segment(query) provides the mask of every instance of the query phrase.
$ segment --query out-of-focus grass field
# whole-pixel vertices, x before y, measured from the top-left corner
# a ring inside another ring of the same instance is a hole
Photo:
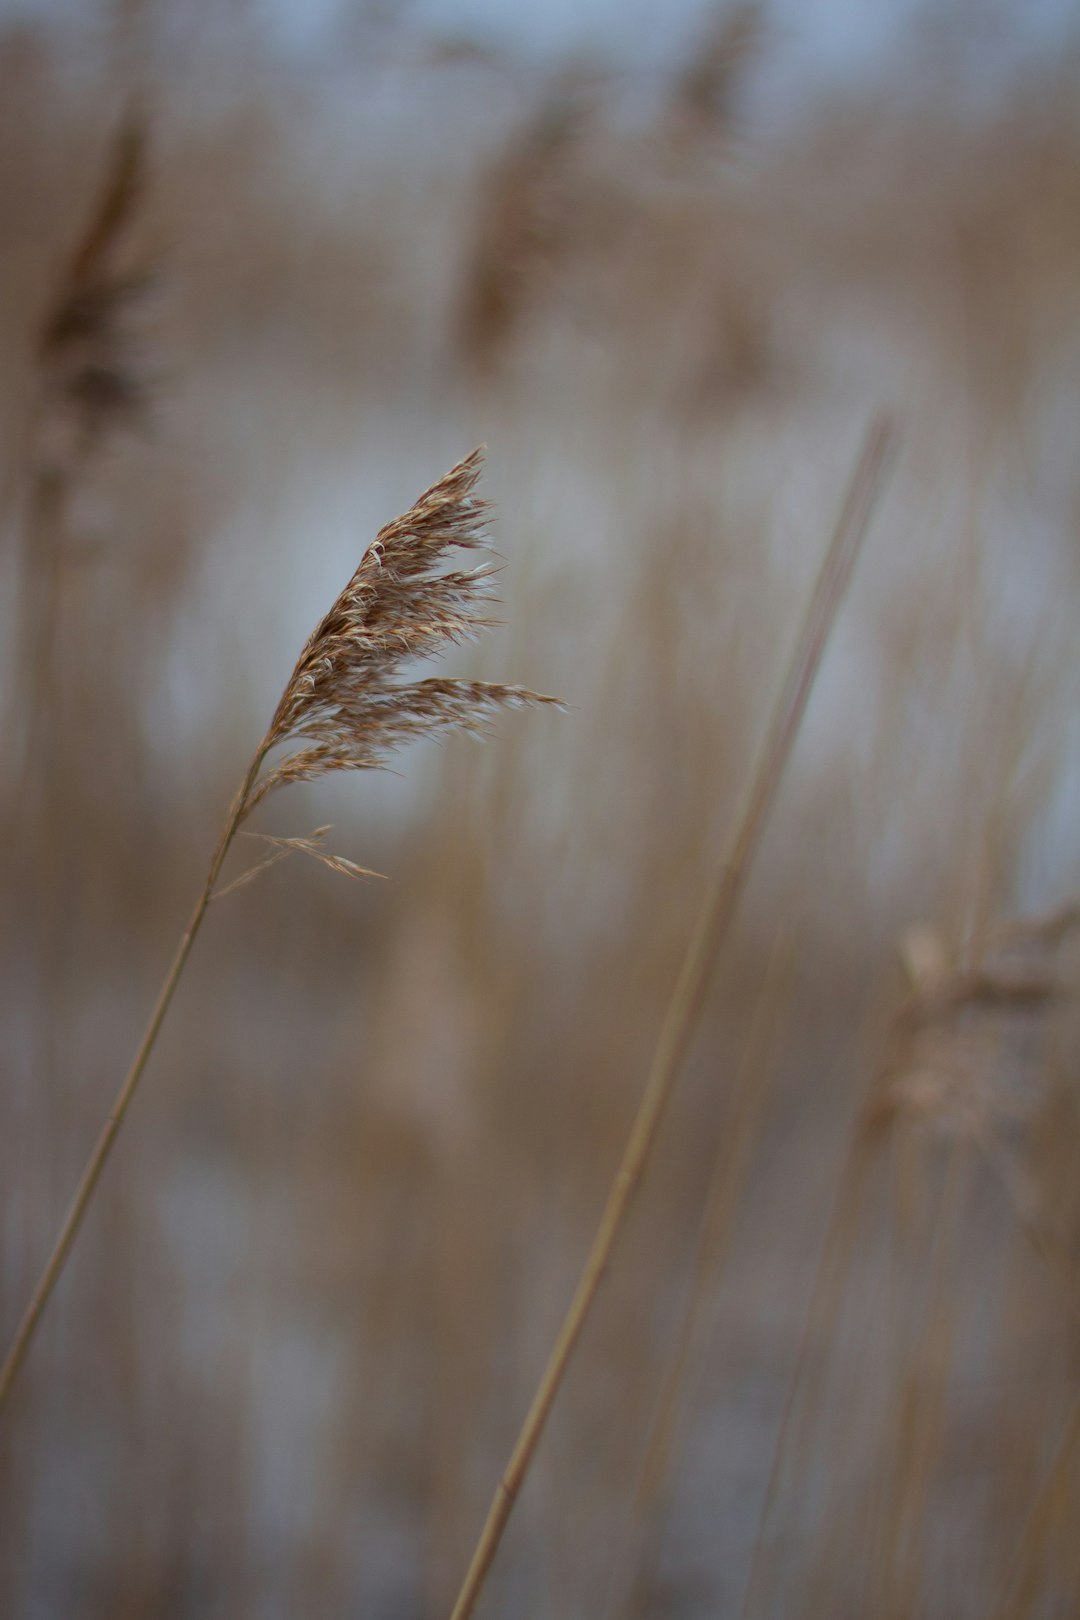
[[[1078,892],[1080,234],[1075,55],[1011,72],[988,105],[958,95],[975,14],[951,6],[952,35],[921,34],[884,83],[766,117],[754,113],[783,44],[762,9],[713,26],[672,75],[541,66],[373,14],[323,59],[273,56],[252,19],[203,28],[193,6],[115,52],[83,25],[25,23],[0,35],[0,651],[7,768],[0,776],[0,1337],[12,1331],[152,1002],[230,795],[301,644],[379,526],[481,440],[503,556],[501,626],[459,666],[561,695],[570,712],[509,717],[493,741],[409,751],[396,774],[297,790],[265,807],[259,827],[292,834],[332,821],[334,848],[389,877],[360,887],[294,858],[215,907],[64,1283],[0,1425],[0,1613],[15,1620],[357,1616],[413,1620],[445,1615],[578,1272],[636,1103],[701,892],[715,870],[868,418],[888,407],[902,442],[658,1154],[500,1554],[480,1612],[490,1616],[952,1620],[1072,1616],[1080,1603],[1080,1185],[1072,896]],[[126,250],[156,275],[138,322],[154,396],[149,422],[90,460],[58,536],[52,641],[30,748],[23,618],[39,584],[23,518],[36,433],[35,334],[99,186],[116,124],[136,80],[150,121],[150,173]],[[681,1332],[690,1346],[656,1439],[657,1402]]]

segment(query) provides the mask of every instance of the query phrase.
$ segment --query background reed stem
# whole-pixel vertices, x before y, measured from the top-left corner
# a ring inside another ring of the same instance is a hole
[[[164,981],[140,1045],[90,1155],[53,1248],[29,1302],[0,1371],[0,1406],[4,1403],[27,1352],[39,1320],[62,1273],[111,1150],[139,1084],[183,972],[264,757],[264,750],[258,751],[231,806],[216,847],[203,888]]]
[[[728,855],[713,882],[698,916],[666,1014],[645,1089],[583,1270],[508,1463],[498,1485],[463,1584],[452,1611],[452,1620],[468,1620],[474,1609],[629,1210],[704,1007],[716,959],[729,929],[801,723],[837,612],[872,515],[895,444],[894,430],[886,417],[878,417],[868,430],[828,551],[809,603],[799,638],[776,703]]]

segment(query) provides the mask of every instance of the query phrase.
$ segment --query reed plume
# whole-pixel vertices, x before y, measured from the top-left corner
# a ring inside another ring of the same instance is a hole
[[[454,679],[429,679],[413,682],[398,680],[402,662],[429,657],[491,625],[482,610],[491,593],[492,561],[485,530],[486,504],[474,494],[483,455],[478,448],[422,496],[408,513],[382,528],[351,580],[304,646],[257,755],[260,761],[279,745],[291,745],[289,753],[248,792],[242,816],[278,786],[320,777],[338,770],[379,766],[396,748],[418,736],[431,736],[454,730],[481,731],[499,709],[552,701],[518,687]],[[474,568],[441,568],[452,553],[478,552],[483,560]]]
[[[157,277],[131,243],[147,187],[147,132],[142,110],[132,107],[115,136],[99,194],[41,324],[36,349],[38,396],[32,430],[23,531],[24,610],[22,617],[24,647],[15,665],[26,672],[26,699],[16,710],[22,714],[23,750],[29,756],[54,705],[52,689],[58,596],[67,543],[70,500],[92,460],[122,433],[137,430],[148,422],[151,390],[137,331],[137,315]]]
[[[492,557],[486,534],[486,504],[474,494],[483,456],[478,449],[426,491],[406,514],[385,526],[365,553],[354,575],[306,642],[226,817],[204,884],[130,1068],[89,1159],[52,1252],[0,1371],[0,1404],[6,1397],[72,1246],[108,1156],[139,1083],[210,902],[234,837],[255,806],[278,787],[344,770],[378,767],[400,745],[415,738],[457,731],[482,732],[500,709],[557,702],[520,687],[471,680],[402,678],[404,666],[442,652],[491,624],[483,611],[491,598]],[[358,876],[361,868],[321,852],[321,828],[311,839],[273,840],[326,860],[337,870]],[[479,563],[471,568],[444,566],[459,553],[478,553]],[[282,754],[264,770],[269,755]]]

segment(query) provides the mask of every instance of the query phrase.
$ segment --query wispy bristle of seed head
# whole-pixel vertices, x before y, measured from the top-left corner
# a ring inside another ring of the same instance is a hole
[[[245,813],[275,788],[342,770],[382,766],[395,749],[411,740],[459,731],[482,733],[499,710],[558,702],[518,686],[452,678],[402,680],[403,666],[437,655],[493,623],[484,611],[491,600],[492,555],[486,532],[487,504],[474,494],[483,461],[479,448],[421,495],[410,510],[381,529],[348,584],[305,644],[260,749],[260,756],[283,744],[296,744],[256,785],[247,799]],[[453,567],[456,553],[479,553],[479,560],[470,568]]]

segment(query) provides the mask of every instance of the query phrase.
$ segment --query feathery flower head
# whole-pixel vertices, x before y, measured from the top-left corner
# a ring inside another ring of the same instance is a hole
[[[480,732],[500,709],[558,702],[518,686],[451,678],[401,679],[403,665],[439,654],[492,624],[483,611],[491,597],[492,555],[486,532],[487,504],[474,494],[483,462],[478,448],[417,499],[410,510],[381,529],[347,585],[305,644],[259,750],[259,759],[281,744],[295,745],[248,793],[245,814],[274,788],[341,770],[380,767],[395,748],[416,737],[440,735],[455,730]],[[469,568],[455,566],[458,553],[478,553],[480,560]]]

